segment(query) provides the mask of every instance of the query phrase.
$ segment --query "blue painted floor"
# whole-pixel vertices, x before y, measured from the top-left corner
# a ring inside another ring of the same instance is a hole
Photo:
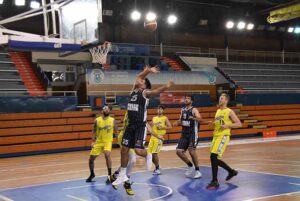
[[[15,201],[72,201],[76,200],[85,201],[117,201],[121,200],[138,201],[146,200],[150,201],[159,200],[178,200],[183,201],[187,200],[200,201],[237,201],[251,199],[261,197],[300,191],[300,177],[277,176],[277,175],[239,171],[239,175],[231,180],[230,183],[225,183],[224,179],[227,175],[225,171],[219,169],[219,181],[221,185],[218,190],[206,190],[206,186],[209,182],[211,178],[211,171],[209,167],[201,167],[201,171],[204,176],[200,179],[189,179],[184,176],[185,169],[179,168],[163,169],[163,175],[158,176],[154,176],[149,172],[138,172],[133,174],[132,179],[135,183],[133,185],[136,195],[132,196],[128,196],[124,190],[123,186],[120,185],[118,190],[114,190],[111,186],[105,184],[106,177],[97,177],[93,183],[87,183],[83,180],[68,181],[29,187],[5,190],[0,190],[0,195]]]

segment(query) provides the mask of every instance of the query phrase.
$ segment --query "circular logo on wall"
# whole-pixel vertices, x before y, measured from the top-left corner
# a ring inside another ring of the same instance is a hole
[[[206,72],[208,78],[209,84],[215,84],[216,82],[216,74],[213,72]]]
[[[98,69],[93,69],[91,73],[91,82],[94,84],[98,84],[102,82],[104,78],[104,74],[102,70]]]

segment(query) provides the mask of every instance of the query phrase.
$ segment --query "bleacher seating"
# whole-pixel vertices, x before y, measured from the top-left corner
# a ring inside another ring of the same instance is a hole
[[[264,89],[262,90],[283,89],[289,90],[296,89],[300,89],[300,65],[296,65],[288,64],[290,65],[282,64],[262,64],[236,63],[232,63],[228,62],[226,63],[218,63],[218,67],[223,71],[229,76],[231,80],[235,81],[235,83],[241,87],[246,90],[257,90]]]
[[[23,82],[16,68],[8,54],[8,53],[4,51],[0,53],[0,96],[13,96],[18,95],[16,96],[22,95],[26,95],[28,94]]]
[[[51,152],[76,150],[89,148],[91,141],[91,130],[95,114],[88,111],[76,112],[59,112],[37,113],[5,114],[0,114],[0,157],[10,156],[14,154],[19,155],[35,152]],[[239,129],[233,129],[232,132],[233,137],[238,136],[258,136],[266,130],[274,130],[278,132],[291,132],[300,131],[300,105],[269,105],[232,107],[243,122],[243,127]],[[165,143],[174,143],[179,139],[180,135],[181,127],[175,127],[165,135]],[[198,108],[204,120],[213,120],[217,107],[204,107]],[[212,135],[212,129],[206,124],[202,124],[200,128],[199,137],[203,139],[209,139]],[[167,108],[165,112],[171,122],[178,119],[180,112],[180,108]],[[118,122],[118,127],[122,126],[121,121],[126,110],[114,110],[113,114]],[[148,109],[148,120],[151,120],[158,110],[155,109]],[[147,140],[151,137],[148,135]],[[115,138],[114,143],[117,143]]]
[[[39,76],[35,71],[31,61],[27,53],[21,52],[10,52],[10,56],[13,62],[16,66],[16,68],[20,74],[20,76],[24,82],[26,89],[28,89],[28,93],[32,96],[42,96],[46,95],[45,89],[43,85],[43,83]]]

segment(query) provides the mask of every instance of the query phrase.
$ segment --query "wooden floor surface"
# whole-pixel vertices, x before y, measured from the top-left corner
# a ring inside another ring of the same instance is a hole
[[[81,151],[79,152],[73,152],[31,156],[0,159],[0,189],[12,188],[61,181],[76,179],[81,178],[85,178],[89,175],[88,164],[89,151]],[[269,142],[253,144],[248,144],[230,145],[222,158],[229,164],[236,169],[241,170],[253,171],[292,176],[300,177],[300,139],[293,140]],[[182,162],[176,155],[175,150],[170,151],[162,151],[159,156],[160,162],[162,168],[173,167],[181,167],[185,165]],[[198,148],[197,151],[199,157],[200,165],[205,166],[210,166],[209,155],[209,147]],[[269,198],[259,199],[265,201],[283,201],[300,200],[300,192],[287,195]],[[106,174],[107,172],[103,155],[96,160],[95,167],[95,171],[97,176]],[[120,165],[120,149],[113,149],[112,153],[113,169],[115,169]],[[144,170],[144,159],[139,158],[133,171]]]

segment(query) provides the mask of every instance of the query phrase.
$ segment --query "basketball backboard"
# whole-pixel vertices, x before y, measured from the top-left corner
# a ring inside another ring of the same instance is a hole
[[[59,9],[61,14],[61,22],[60,27],[62,38],[67,39],[74,39],[74,43],[81,43],[83,40],[86,43],[103,43],[102,20],[102,0],[70,0],[61,4]]]

